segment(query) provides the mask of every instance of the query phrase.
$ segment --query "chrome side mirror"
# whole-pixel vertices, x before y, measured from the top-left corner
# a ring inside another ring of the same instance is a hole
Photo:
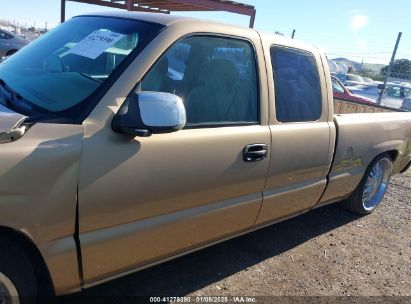
[[[150,136],[154,134],[169,133],[181,130],[186,125],[186,113],[184,105],[181,99],[177,96],[169,93],[153,92],[141,92],[130,95],[120,109],[113,119],[112,123],[112,127],[114,131],[125,134],[135,136]]]

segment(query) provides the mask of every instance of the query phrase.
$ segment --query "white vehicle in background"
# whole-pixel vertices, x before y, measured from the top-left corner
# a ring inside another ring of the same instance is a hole
[[[388,83],[386,89],[384,90],[384,94],[382,98],[382,105],[389,107],[396,108],[401,108],[404,106],[404,102],[411,98],[411,85],[409,84],[397,83]]]
[[[387,83],[382,99],[381,104],[382,105],[393,108],[398,108],[402,107],[404,99],[411,97],[411,85],[402,83]],[[363,84],[364,85],[348,86],[347,85],[347,89],[352,93],[364,97],[370,98],[377,101],[383,85],[375,83],[376,84],[372,86]]]
[[[406,97],[403,102],[401,107],[400,110],[411,111],[411,97]]]
[[[379,82],[376,81],[368,77],[362,77],[365,83],[365,84],[373,86],[378,86]]]
[[[364,80],[361,76],[353,74],[346,74],[346,77],[344,82],[342,83],[346,86],[366,85],[367,85],[366,81],[364,81]]]
[[[4,57],[10,56],[28,44],[30,42],[26,40],[11,32],[10,32],[0,29],[0,60]]]
[[[362,84],[360,85],[350,86],[346,86],[347,89],[352,93],[359,96],[369,98],[375,101],[377,101],[381,88],[376,84],[371,86],[371,85]]]

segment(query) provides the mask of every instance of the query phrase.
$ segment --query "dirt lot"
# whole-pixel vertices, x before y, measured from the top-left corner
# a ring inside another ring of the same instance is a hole
[[[411,303],[411,169],[405,174],[395,176],[381,206],[371,216],[359,217],[345,211],[336,205],[321,208],[292,219],[178,259],[88,290],[78,295],[59,298],[66,303],[84,303],[93,298],[93,303],[104,303],[104,296],[128,296],[128,303],[133,302],[134,296],[188,296],[267,296],[396,296],[397,303]],[[388,302],[386,298],[378,303]],[[116,299],[117,303],[124,302]]]

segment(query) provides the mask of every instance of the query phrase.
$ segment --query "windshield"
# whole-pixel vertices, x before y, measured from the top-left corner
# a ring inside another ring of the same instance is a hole
[[[334,93],[338,93],[343,94],[345,92],[343,87],[340,85],[336,79],[332,78],[332,83],[333,91]]]
[[[138,53],[161,30],[163,26],[134,20],[88,16],[73,18],[37,40],[5,61],[0,66],[0,83],[3,93],[7,91],[17,98],[6,98],[7,94],[0,95],[0,102],[16,111],[26,115],[45,113],[75,120],[80,111],[79,107],[89,108],[92,95],[108,82],[126,59],[133,53]]]

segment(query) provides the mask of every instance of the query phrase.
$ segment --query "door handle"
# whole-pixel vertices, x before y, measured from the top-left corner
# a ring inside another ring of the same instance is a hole
[[[251,162],[260,161],[266,158],[268,153],[268,148],[266,144],[251,144],[246,146],[243,150],[243,160],[246,162]]]

